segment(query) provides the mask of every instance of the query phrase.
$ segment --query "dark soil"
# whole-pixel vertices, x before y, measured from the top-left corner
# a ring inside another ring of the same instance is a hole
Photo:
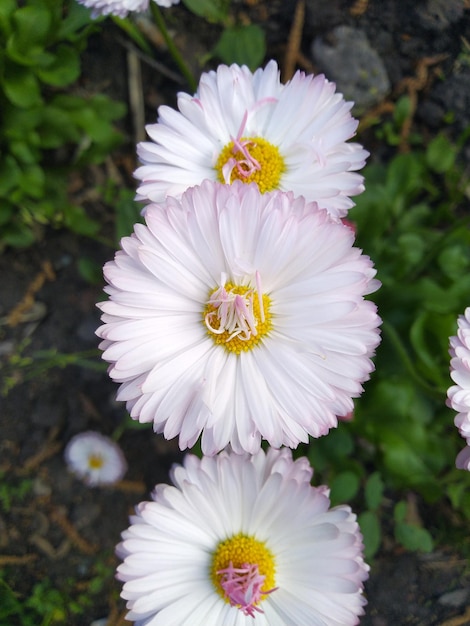
[[[119,597],[120,586],[112,579],[116,562],[113,550],[135,504],[148,497],[156,482],[167,482],[169,466],[182,457],[175,442],[167,442],[147,429],[126,430],[120,441],[130,468],[123,481],[112,488],[89,489],[66,471],[62,449],[74,434],[90,429],[110,435],[125,419],[124,407],[115,401],[116,386],[110,381],[100,361],[94,332],[100,320],[95,304],[102,296],[102,283],[93,284],[81,277],[78,264],[84,259],[92,260],[98,268],[115,253],[113,248],[65,232],[45,230],[36,245],[24,251],[6,250],[0,258],[0,354],[1,387],[9,392],[0,397],[0,568],[6,571],[9,584],[23,603],[36,584],[45,581],[71,599],[87,604],[81,614],[51,622],[85,626],[101,618],[109,618],[108,625],[123,624],[124,604]],[[390,82],[390,91],[371,107],[386,119],[399,95],[407,92],[415,103],[412,118],[413,128],[430,137],[450,120],[448,132],[455,137],[470,124],[470,4],[463,0],[377,0],[349,2],[342,0],[307,0],[300,47],[295,57],[297,68],[317,72],[323,70],[311,56],[311,43],[319,37],[334,44],[333,28],[342,24],[362,29],[383,62]],[[373,564],[366,590],[369,603],[361,625],[374,626],[411,624],[422,626],[461,626],[470,623],[470,578],[467,565],[455,544],[425,556],[403,552],[390,537],[385,537],[384,546]],[[120,41],[122,36],[110,25],[93,37],[84,58],[84,73],[78,88],[88,91],[104,91],[119,100],[127,100],[126,50]],[[102,167],[76,174],[71,186],[77,198],[77,187],[88,211],[103,224],[108,237],[112,231],[113,209],[94,199],[93,188],[112,171],[119,181],[132,187],[136,130],[131,113],[122,124],[128,140],[121,151]],[[240,19],[262,24],[268,35],[268,57],[275,57],[283,67],[296,2],[284,0],[238,0],[233,6]],[[171,77],[177,71],[164,49],[157,58],[168,71],[167,75],[142,63],[145,112],[148,123],[156,120],[156,106],[164,102],[174,104],[176,92],[187,87]],[[168,12],[168,19],[188,59],[211,47],[219,32],[216,26],[201,29],[181,6]],[[29,360],[45,350],[68,354],[86,352],[88,366],[38,367]],[[387,158],[387,148],[380,144],[370,128],[359,137],[377,160]],[[11,618],[4,626],[20,625]],[[96,581],[97,577],[105,581],[101,589]],[[367,121],[370,109],[361,116]],[[402,136],[404,150],[408,136]]]

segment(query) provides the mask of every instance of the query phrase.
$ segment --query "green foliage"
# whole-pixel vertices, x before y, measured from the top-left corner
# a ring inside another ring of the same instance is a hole
[[[220,24],[223,28],[221,35],[211,54],[228,65],[235,63],[248,66],[253,71],[262,64],[266,54],[266,38],[263,29],[255,24],[243,24],[237,23],[230,11],[231,5],[230,0],[183,0],[183,4],[195,15],[203,18],[209,22]]]
[[[31,492],[32,486],[32,480],[26,478],[20,481],[12,482],[6,479],[6,475],[4,472],[0,472],[0,500],[1,508],[6,514],[10,511],[13,504],[21,504],[29,493]]]
[[[433,549],[433,541],[429,532],[425,529],[415,523],[411,523],[407,521],[407,505],[405,501],[401,501],[396,504],[394,509],[395,531],[395,537],[399,543],[409,550],[424,552],[431,552]]]
[[[214,55],[221,59],[226,64],[236,63],[240,65],[247,65],[253,72],[262,62],[266,53],[266,45],[264,32],[258,25],[252,24],[244,25],[229,27],[224,30],[220,38],[213,51]]]
[[[38,350],[30,354],[26,354],[31,339],[26,339],[18,345],[17,351],[10,355],[0,367],[2,382],[0,389],[0,396],[6,397],[11,390],[19,383],[40,377],[52,369],[58,368],[62,369],[69,366],[76,366],[96,371],[105,371],[106,366],[99,358],[99,352],[95,349],[71,353],[60,353],[54,348],[46,350]],[[2,496],[0,487],[0,501]]]
[[[67,173],[71,168],[102,161],[121,140],[111,123],[125,112],[123,105],[115,103],[105,96],[78,97],[65,92],[80,75],[80,55],[93,28],[87,11],[76,2],[64,0],[27,0],[23,2],[8,1],[1,2],[0,15],[0,105],[2,112],[0,127],[0,246],[26,246],[33,243],[42,225],[64,226],[78,233],[90,236],[96,235],[99,225],[86,216],[81,208],[71,205],[67,196]]]
[[[34,584],[28,596],[24,597],[14,591],[7,581],[11,579],[7,570],[0,571],[0,626],[51,626],[55,624],[65,624],[75,623],[76,616],[82,614],[92,603],[93,597],[102,592],[105,587],[112,582],[114,575],[114,567],[101,558],[94,564],[92,574],[86,585],[86,593],[77,592],[74,580],[66,579],[59,589],[48,577]]]
[[[468,183],[458,165],[459,144],[453,146],[443,134],[436,137],[427,146],[394,157],[388,165],[372,164],[365,168],[366,191],[356,199],[356,204],[347,217],[357,225],[357,244],[374,261],[382,287],[372,297],[383,320],[382,341],[375,358],[376,369],[356,405],[353,420],[340,425],[338,431],[312,443],[309,455],[320,477],[319,481],[332,485],[332,497],[335,503],[340,501],[340,496],[362,503],[363,512],[359,517],[368,556],[372,556],[380,545],[383,493],[416,492],[428,503],[447,500],[466,518],[470,519],[469,475],[454,469],[455,456],[464,443],[453,424],[455,413],[446,407],[446,392],[450,385],[448,345],[450,336],[456,334],[456,319],[470,303],[470,216],[466,208]],[[430,551],[433,544],[428,530],[406,520],[406,502],[397,507],[393,520],[395,539],[409,550]],[[350,472],[356,473],[357,481],[353,482]],[[367,479],[371,467],[375,470]]]
[[[217,22],[224,22],[228,17],[230,4],[230,0],[183,0],[183,3],[191,12],[197,16],[202,17],[208,21]]]

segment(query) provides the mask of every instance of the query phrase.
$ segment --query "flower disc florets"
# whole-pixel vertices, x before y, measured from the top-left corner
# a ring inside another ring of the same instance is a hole
[[[139,505],[116,551],[123,562],[119,565],[117,577],[123,582],[122,597],[127,601],[128,619],[136,621],[139,626],[189,625],[194,626],[267,626],[284,624],[291,626],[352,626],[358,624],[366,601],[361,592],[369,569],[364,562],[362,539],[355,516],[347,505],[330,508],[327,488],[310,486],[312,471],[306,457],[293,461],[291,451],[270,449],[267,453],[260,451],[253,456],[222,452],[219,456],[202,458],[186,455],[183,466],[174,466],[172,473],[173,486],[157,485],[152,500]]]
[[[281,84],[277,64],[271,60],[265,68],[252,72],[246,67],[220,65],[217,70],[202,74],[197,92],[193,97],[184,93],[178,94],[178,112],[167,106],[159,107],[157,123],[146,127],[151,141],[139,143],[137,150],[142,165],[134,174],[141,181],[137,191],[137,199],[147,202],[160,202],[168,195],[178,197],[189,187],[200,184],[205,179],[231,184],[236,180],[246,183],[256,182],[261,192],[276,190],[290,191],[311,201],[315,201],[337,218],[344,216],[353,203],[350,197],[363,192],[363,178],[355,172],[363,167],[368,153],[357,143],[347,143],[355,134],[357,122],[349,113],[353,103],[347,103],[323,75],[313,76],[298,71],[286,85]]]
[[[337,416],[347,415],[353,408],[352,398],[358,396],[373,367],[370,359],[379,341],[377,308],[363,297],[379,287],[370,259],[353,247],[354,233],[316,205],[287,193],[275,192],[260,194],[257,186],[235,181],[231,186],[208,182],[187,191],[181,199],[169,198],[163,205],[148,205],[145,225],[137,224],[133,236],[122,239],[122,250],[104,267],[109,301],[101,303],[103,325],[98,329],[104,359],[110,362],[110,376],[121,384],[117,399],[125,400],[132,418],[151,423],[168,438],[179,436],[181,449],[193,446],[202,432],[202,452],[212,455],[229,444],[237,451],[257,452],[262,437],[274,446],[297,446],[299,442],[326,434],[337,422]]]

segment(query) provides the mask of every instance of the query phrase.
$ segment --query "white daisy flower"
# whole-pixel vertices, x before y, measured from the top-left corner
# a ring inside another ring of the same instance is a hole
[[[133,236],[122,239],[122,249],[104,268],[110,299],[98,305],[104,313],[98,334],[102,339],[103,358],[112,364],[108,374],[121,384],[117,399],[126,401],[131,416],[141,422],[153,422],[155,431],[170,439],[178,435],[181,449],[193,446],[202,432],[202,452],[212,455],[231,444],[236,452],[257,452],[262,436],[274,447],[308,441],[308,435],[322,436],[353,408],[352,397],[359,396],[373,366],[370,358],[379,341],[377,307],[362,297],[379,287],[370,259],[353,247],[354,233],[315,204],[282,192],[260,194],[256,185],[204,183],[187,191],[180,200],[169,197],[164,205],[148,205],[145,225],[137,224]]]
[[[127,470],[127,463],[119,446],[111,439],[97,432],[89,431],[75,435],[67,444],[64,454],[67,465],[72,472],[89,486],[95,486],[114,483],[120,480]]]
[[[458,413],[454,421],[462,437],[467,438],[467,444],[470,444],[470,307],[467,307],[463,315],[459,316],[457,321],[458,327],[457,335],[450,338],[450,351],[451,359],[450,363],[451,371],[450,375],[455,384],[450,387],[447,392],[448,400],[448,405]],[[470,453],[465,449],[459,453],[456,463],[460,469],[468,469]]]
[[[220,65],[217,70],[202,74],[197,92],[194,97],[184,93],[178,94],[178,112],[167,106],[160,106],[157,124],[147,125],[147,132],[152,141],[139,143],[137,149],[142,166],[134,173],[141,182],[137,190],[137,200],[160,202],[168,195],[179,197],[188,187],[200,184],[205,179],[228,183],[238,180],[257,183],[262,192],[280,189],[316,202],[336,217],[343,217],[354,203],[349,198],[364,191],[363,177],[355,172],[364,166],[368,153],[358,144],[345,142],[354,135],[358,123],[350,114],[352,103],[345,102],[342,95],[335,92],[335,86],[322,75],[315,76],[297,72],[287,84],[281,85],[277,63],[271,60],[264,69],[258,69],[253,75],[247,67]]]
[[[366,603],[362,590],[369,568],[364,562],[362,539],[356,519],[349,506],[331,508],[327,488],[310,486],[312,471],[305,457],[294,462],[290,451],[270,449],[267,453],[261,450],[253,457],[224,452],[217,456],[200,459],[191,455],[186,456],[183,466],[175,466],[172,471],[173,486],[159,484],[152,495],[153,501],[140,504],[116,551],[123,562],[118,568],[117,578],[124,582],[121,596],[127,600],[128,618],[140,626],[301,626],[345,626],[358,624]]]
[[[149,0],[78,0],[78,2],[88,8],[92,8],[92,17],[95,18],[104,15],[113,15],[121,18],[125,18],[129,12],[143,12],[147,10],[149,5]],[[175,4],[178,4],[180,0],[152,0],[158,5],[164,7],[169,7]]]

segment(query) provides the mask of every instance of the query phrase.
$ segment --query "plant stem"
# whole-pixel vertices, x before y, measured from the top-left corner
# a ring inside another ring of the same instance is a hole
[[[197,85],[194,76],[188,67],[179,51],[175,45],[169,33],[161,12],[155,1],[150,1],[150,7],[154,20],[164,39],[169,51],[181,72],[187,81],[189,86],[193,93],[196,93]]]

